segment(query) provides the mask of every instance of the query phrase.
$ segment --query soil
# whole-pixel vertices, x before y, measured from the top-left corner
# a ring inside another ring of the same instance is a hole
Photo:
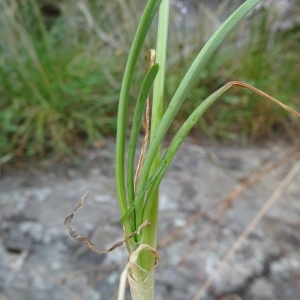
[[[84,153],[77,163],[54,165],[46,171],[30,165],[23,171],[11,170],[0,178],[0,299],[29,300],[50,300],[73,299],[102,300],[115,299],[121,273],[127,261],[126,248],[121,246],[109,254],[98,255],[90,251],[86,245],[72,239],[63,224],[66,216],[70,214],[86,191],[90,191],[87,202],[74,218],[74,225],[81,234],[90,236],[98,249],[107,249],[122,238],[122,228],[120,224],[114,182],[114,141],[108,140],[104,148],[93,148]],[[229,249],[300,158],[300,149],[282,142],[251,146],[246,148],[205,143],[200,145],[189,139],[181,148],[161,185],[160,222],[158,235],[160,258],[156,272],[156,299],[199,299],[199,290]],[[289,185],[279,196],[276,202],[231,259],[225,264],[201,299],[292,300],[300,299],[300,228],[299,173],[297,173]]]

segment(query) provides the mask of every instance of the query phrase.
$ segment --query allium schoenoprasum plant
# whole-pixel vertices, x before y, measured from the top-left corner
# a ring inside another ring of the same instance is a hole
[[[159,197],[159,186],[179,147],[191,129],[208,108],[229,89],[234,86],[246,88],[280,106],[300,119],[300,114],[288,106],[256,88],[246,83],[235,81],[228,82],[210,95],[199,104],[182,125],[174,136],[165,152],[161,154],[161,146],[164,138],[171,124],[191,89],[198,80],[203,69],[224,39],[261,0],[247,0],[223,23],[202,48],[186,73],[165,110],[163,108],[166,68],[170,0],[148,0],[132,43],[124,73],[119,100],[115,164],[116,170],[116,186],[121,219],[124,230],[125,240],[113,246],[110,251],[125,242],[129,257],[129,261],[122,275],[119,294],[119,299],[124,299],[124,280],[127,276],[131,290],[132,299],[141,300],[154,300],[154,273],[159,257],[157,246],[158,211]],[[149,59],[148,70],[141,85],[134,112],[129,140],[126,145],[126,130],[129,120],[127,119],[129,98],[133,77],[138,60],[141,59],[141,50],[148,32],[158,13],[157,38],[155,49],[146,54]],[[73,215],[72,213],[65,222],[74,238],[86,242],[93,251],[97,252],[89,238],[80,236],[69,226]],[[138,140],[141,127],[144,127],[145,137],[138,163],[135,164]],[[84,196],[76,210],[80,208],[85,198]]]

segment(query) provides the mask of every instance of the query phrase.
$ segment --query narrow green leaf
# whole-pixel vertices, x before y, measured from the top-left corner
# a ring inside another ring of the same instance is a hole
[[[228,83],[222,87],[212,94],[201,103],[188,118],[177,132],[167,150],[164,155],[158,168],[158,172],[155,172],[156,178],[151,178],[153,183],[148,191],[147,198],[151,199],[152,196],[155,195],[156,188],[158,187],[165,174],[175,155],[183,141],[185,139],[189,132],[199,119],[214,102],[225,92],[233,85],[230,83]],[[143,219],[147,219],[151,213],[151,209],[152,201],[146,201],[145,204]]]
[[[238,24],[261,0],[248,0],[243,4],[226,20],[209,40],[202,49],[189,69],[182,81],[168,106],[168,107],[152,140],[147,154],[141,174],[139,183],[138,192],[142,190],[147,178],[153,160],[164,136],[190,90],[199,77],[200,72],[201,72],[206,64],[218,47],[226,37]]]
[[[222,87],[212,94],[201,103],[189,117],[184,123],[173,138],[171,143],[160,162],[159,166],[151,177],[147,181],[143,187],[143,189],[138,193],[133,202],[128,209],[121,219],[121,222],[132,212],[136,205],[140,202],[144,195],[151,185],[151,187],[148,193],[148,198],[151,199],[151,197],[159,185],[162,179],[176,152],[186,136],[191,129],[196,123],[203,114],[220,96],[232,86],[230,82]],[[144,216],[143,219],[147,218],[151,205],[151,201],[146,201],[145,204]]]
[[[128,102],[130,87],[135,67],[145,39],[154,18],[158,10],[161,0],[149,0],[144,11],[133,42],[125,69],[120,94],[118,113],[117,133],[116,142],[116,170],[115,174],[116,180],[116,187],[118,198],[119,207],[122,214],[127,210],[127,203],[125,189],[124,169],[125,151],[125,143],[127,119]],[[127,219],[124,223],[126,235],[131,232],[129,221]]]

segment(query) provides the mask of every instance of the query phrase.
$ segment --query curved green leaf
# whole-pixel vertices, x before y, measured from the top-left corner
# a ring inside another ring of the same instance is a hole
[[[148,199],[151,199],[151,197],[159,185],[163,177],[175,154],[181,144],[188,133],[207,109],[226,91],[233,85],[228,83],[212,94],[201,103],[189,117],[184,123],[173,138],[171,143],[160,162],[159,166],[151,177],[146,182],[142,190],[138,193],[133,202],[128,209],[121,219],[121,222],[132,212],[136,205],[140,202],[144,195],[147,190],[151,187],[148,193]],[[152,201],[146,201],[145,204],[144,215],[143,219],[148,218],[149,208]]]
[[[156,153],[170,125],[177,113],[190,90],[199,77],[200,73],[206,64],[218,47],[226,37],[238,24],[261,0],[248,0],[243,4],[226,20],[209,40],[202,49],[189,69],[182,81],[168,106],[167,110],[163,116],[155,135],[152,140],[147,154],[141,174],[139,183],[138,192],[142,191],[147,179],[151,165]]]

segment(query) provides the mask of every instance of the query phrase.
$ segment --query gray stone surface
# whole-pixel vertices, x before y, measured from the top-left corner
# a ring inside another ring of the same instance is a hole
[[[72,299],[102,300],[111,299],[116,295],[120,274],[127,260],[125,248],[119,248],[111,253],[100,256],[88,251],[86,246],[71,239],[63,224],[64,219],[74,208],[86,190],[90,191],[87,203],[75,217],[74,224],[79,231],[92,237],[98,249],[107,249],[122,238],[122,227],[118,224],[119,217],[114,184],[114,142],[108,140],[105,148],[88,150],[81,158],[79,164],[56,165],[47,171],[39,170],[32,166],[23,171],[11,170],[0,178],[0,299],[33,300],[45,299],[49,300]],[[225,211],[217,206],[176,235],[172,235],[167,245],[165,238],[181,227],[198,211],[224,198],[246,177],[260,169],[267,163],[274,162],[295,149],[282,143],[245,148],[207,144],[199,147],[190,140],[184,143],[161,186],[159,239],[161,258],[156,274],[156,299],[191,299],[231,246],[300,156],[290,160],[273,170],[235,199],[231,207]],[[300,236],[299,232],[300,220],[299,183],[300,177],[299,173],[288,188],[232,259],[216,277],[212,286],[202,299],[285,300],[300,300]]]

